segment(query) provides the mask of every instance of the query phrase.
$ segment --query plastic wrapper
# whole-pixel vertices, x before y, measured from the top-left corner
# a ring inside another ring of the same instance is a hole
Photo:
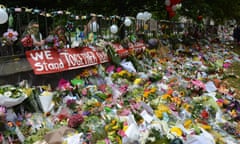
[[[43,111],[45,112],[49,112],[50,108],[51,110],[52,105],[53,93],[52,92],[48,92],[44,91],[39,97],[42,107]]]
[[[23,95],[17,98],[12,98],[4,95],[0,95],[0,105],[3,106],[7,107],[7,108],[15,106],[22,103],[27,97],[26,93],[25,95],[24,93]]]
[[[203,129],[202,130],[201,128],[202,132],[200,135],[196,135],[190,136],[190,138],[184,143],[187,144],[215,144],[215,141],[212,135]]]
[[[136,72],[136,70],[133,64],[131,63],[133,62],[127,61],[122,61],[120,64],[123,68],[130,72]]]

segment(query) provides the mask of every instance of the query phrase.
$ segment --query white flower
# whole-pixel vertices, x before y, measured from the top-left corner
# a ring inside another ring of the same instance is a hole
[[[6,91],[5,93],[4,91],[4,96],[9,97],[13,94],[12,93],[11,91]]]
[[[14,41],[13,42],[17,40],[18,38],[17,39],[18,35],[18,32],[17,31],[13,31],[13,29],[7,29],[9,30],[2,35],[10,41]]]

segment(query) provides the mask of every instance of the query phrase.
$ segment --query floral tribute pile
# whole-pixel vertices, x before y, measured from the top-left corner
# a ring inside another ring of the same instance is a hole
[[[1,132],[0,139],[1,142],[32,144],[131,144],[158,144],[162,143],[171,144],[177,144],[181,143],[192,144],[209,144],[222,143],[235,144],[240,143],[240,101],[235,97],[239,97],[233,88],[227,86],[223,81],[227,77],[234,77],[234,75],[227,75],[225,71],[235,62],[240,62],[239,55],[230,51],[222,45],[216,44],[212,44],[208,46],[201,44],[197,46],[194,45],[189,48],[185,47],[173,51],[169,50],[166,57],[160,57],[159,49],[148,49],[140,55],[132,55],[118,63],[99,65],[83,69],[74,79],[69,80],[63,79],[59,80],[59,85],[54,89],[50,85],[36,86],[30,86],[25,80],[17,85],[8,85],[0,87],[0,128]]]

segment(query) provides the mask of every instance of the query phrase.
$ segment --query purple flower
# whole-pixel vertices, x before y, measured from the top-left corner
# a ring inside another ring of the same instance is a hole
[[[23,121],[23,116],[20,114],[18,114],[17,120],[19,121]]]
[[[92,113],[88,111],[84,111],[83,114],[85,116],[87,116],[91,114]]]
[[[72,99],[68,99],[66,103],[68,107],[72,107],[71,106],[76,104],[76,100]]]

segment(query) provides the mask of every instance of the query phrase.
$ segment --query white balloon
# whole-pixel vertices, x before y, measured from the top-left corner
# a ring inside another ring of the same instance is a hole
[[[118,32],[118,26],[114,24],[110,27],[111,34],[112,33],[114,34]]]
[[[141,12],[140,11],[137,15],[137,19],[139,20],[143,20],[144,14]]]
[[[127,26],[127,27],[131,25],[132,23],[131,19],[127,17],[127,19],[126,17],[124,22],[125,26]]]
[[[148,20],[148,12],[146,10],[143,14],[143,20]]]
[[[165,4],[166,6],[170,6],[171,3],[170,0],[165,0]]]
[[[8,19],[8,15],[6,11],[2,9],[0,9],[0,24],[2,24],[6,23]]]

